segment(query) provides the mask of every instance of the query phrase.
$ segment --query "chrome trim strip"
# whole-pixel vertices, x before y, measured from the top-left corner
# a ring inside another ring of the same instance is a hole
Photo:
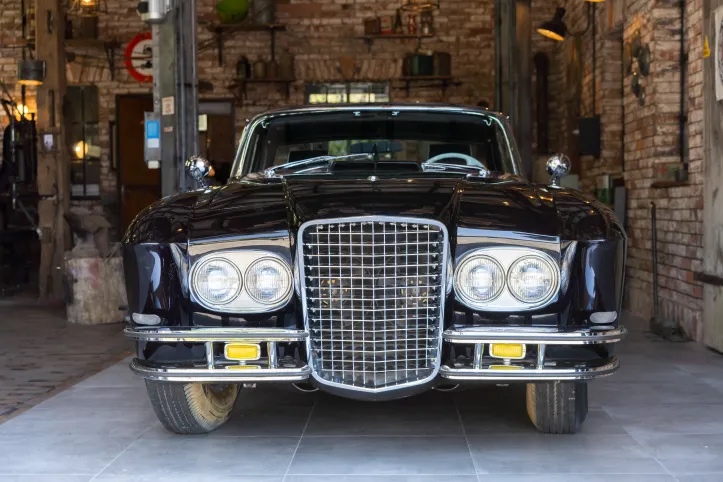
[[[146,379],[162,381],[199,383],[232,383],[255,382],[273,382],[277,381],[290,382],[302,381],[308,379],[311,369],[306,365],[296,368],[261,368],[247,371],[237,370],[194,368],[157,368],[144,365],[135,358],[129,366],[132,372]]]
[[[303,261],[304,257],[302,240],[304,232],[307,228],[320,224],[348,223],[359,222],[376,222],[421,223],[435,225],[443,231],[444,239],[442,266],[442,287],[443,291],[446,283],[449,252],[449,235],[446,226],[439,221],[426,218],[387,216],[361,216],[355,217],[320,219],[309,221],[300,226],[297,237],[297,255],[296,262],[300,267],[301,298],[303,307],[304,327],[308,334],[310,330],[306,292],[306,280],[303,269]],[[381,393],[405,389],[430,382],[437,377],[440,369],[443,343],[442,330],[446,296],[442,296],[440,302],[440,317],[439,322],[440,332],[434,369],[429,377],[411,382],[393,386],[378,388],[366,388],[340,383],[330,382],[316,375],[316,371],[312,369],[311,374],[312,378],[321,384],[346,390],[368,393]],[[307,360],[311,361],[311,340],[308,336],[306,340],[307,354]]]
[[[257,343],[266,341],[283,342],[300,342],[308,337],[308,333],[302,330],[296,330],[265,328],[227,328],[205,327],[173,328],[152,328],[131,327],[124,329],[124,335],[132,339],[148,342],[165,342],[169,343],[180,342],[210,342],[214,341],[225,342],[248,342]]]
[[[608,343],[615,343],[621,341],[628,331],[623,327],[602,331],[583,329],[569,332],[561,331],[555,328],[508,327],[476,326],[474,327],[463,327],[451,328],[444,331],[444,340],[451,343],[475,344],[480,343],[513,343],[567,345],[582,345]]]
[[[441,367],[440,374],[443,378],[454,380],[508,381],[566,380],[586,380],[606,376],[615,372],[619,366],[619,361],[616,357],[611,362],[600,367],[590,368],[525,368],[518,370],[500,370],[467,368],[459,369],[451,368],[446,365]]]

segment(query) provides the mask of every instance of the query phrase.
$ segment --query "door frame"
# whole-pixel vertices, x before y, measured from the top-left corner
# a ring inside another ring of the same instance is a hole
[[[118,213],[116,217],[116,229],[122,239],[126,232],[122,229],[123,215],[123,201],[121,177],[121,166],[122,160],[119,155],[120,137],[109,131],[109,139],[115,139],[117,142],[110,146],[112,150],[111,154],[114,160],[116,175],[116,192],[118,209]],[[122,98],[132,98],[139,99],[148,98],[153,99],[153,93],[130,93],[126,94],[115,94],[115,111],[114,118],[110,121],[116,131],[119,129],[118,117],[119,113],[119,105]],[[160,176],[159,179],[159,193],[161,188],[160,183]]]

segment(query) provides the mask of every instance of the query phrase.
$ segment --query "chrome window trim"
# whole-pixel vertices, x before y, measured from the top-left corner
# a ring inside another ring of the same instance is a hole
[[[189,291],[191,301],[213,312],[241,314],[261,314],[275,311],[287,305],[294,295],[293,282],[293,274],[292,267],[286,259],[278,254],[270,251],[254,249],[229,249],[211,252],[202,256],[193,263],[189,275]],[[195,279],[197,269],[205,262],[212,259],[221,259],[234,265],[241,275],[242,285],[237,296],[232,300],[222,305],[216,305],[210,304],[195,294]],[[274,304],[267,304],[259,303],[251,297],[246,288],[246,272],[252,264],[264,258],[272,258],[280,262],[288,269],[290,278],[290,285],[284,297]]]
[[[482,303],[472,303],[458,291],[458,279],[454,280],[454,291],[456,299],[461,303],[473,310],[494,312],[516,312],[529,311],[542,308],[554,302],[559,298],[560,282],[560,264],[546,252],[532,248],[512,246],[497,246],[473,249],[465,253],[455,265],[460,266],[472,257],[481,256],[492,258],[500,264],[504,271],[504,286],[502,292],[492,300]],[[554,287],[546,298],[536,303],[527,303],[517,300],[510,290],[508,280],[510,269],[516,261],[527,256],[537,256],[545,260],[555,271]],[[455,278],[460,271],[455,269]],[[503,255],[501,260],[500,255]]]
[[[303,235],[306,229],[321,224],[364,222],[394,222],[421,223],[433,225],[441,229],[444,237],[442,260],[442,275],[441,284],[443,292],[446,284],[447,270],[447,260],[449,256],[449,241],[448,230],[444,224],[436,220],[425,218],[386,216],[360,216],[358,217],[330,218],[312,220],[302,224],[297,234],[296,262],[299,266],[304,327],[305,331],[310,334],[310,328],[306,292],[306,278],[303,271],[304,266],[303,239]],[[311,377],[320,384],[340,389],[368,393],[382,393],[402,390],[429,383],[437,377],[441,368],[443,340],[445,304],[446,296],[441,296],[439,314],[439,332],[437,344],[437,354],[434,368],[431,374],[426,378],[398,385],[379,388],[367,388],[341,383],[327,381],[318,376],[312,362],[311,351],[311,334],[306,338],[307,358],[308,364],[311,369]]]

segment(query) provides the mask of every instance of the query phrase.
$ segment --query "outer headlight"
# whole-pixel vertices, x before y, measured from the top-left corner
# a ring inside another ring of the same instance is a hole
[[[558,280],[555,266],[548,260],[539,256],[529,255],[522,257],[513,263],[508,272],[508,287],[515,298],[525,303],[539,303],[549,298],[557,287]]]
[[[203,262],[195,271],[193,279],[193,286],[195,294],[208,304],[213,305],[223,305],[228,303],[235,299],[240,293],[242,286],[242,280],[241,275],[235,265],[228,261],[220,258],[213,258]]]
[[[502,267],[497,261],[490,257],[482,255],[474,255],[461,262],[456,271],[454,285],[457,292],[467,304],[474,306],[482,305],[495,299],[500,295],[504,287],[505,282],[504,271]]]
[[[245,275],[246,283],[246,290],[251,297],[257,302],[268,305],[273,305],[278,303],[288,296],[293,285],[292,278],[292,274],[288,266],[275,258],[262,258],[252,263],[247,270]]]

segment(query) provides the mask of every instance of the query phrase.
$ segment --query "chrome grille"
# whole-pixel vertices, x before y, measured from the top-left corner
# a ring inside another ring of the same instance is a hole
[[[434,376],[438,369],[445,277],[446,231],[441,223],[429,220],[384,218],[379,217],[307,223],[300,230],[301,249],[299,258],[303,275],[302,286],[304,291],[307,328],[310,332],[309,345],[310,361],[315,377],[323,383],[348,385],[364,389],[382,389],[423,380]]]

